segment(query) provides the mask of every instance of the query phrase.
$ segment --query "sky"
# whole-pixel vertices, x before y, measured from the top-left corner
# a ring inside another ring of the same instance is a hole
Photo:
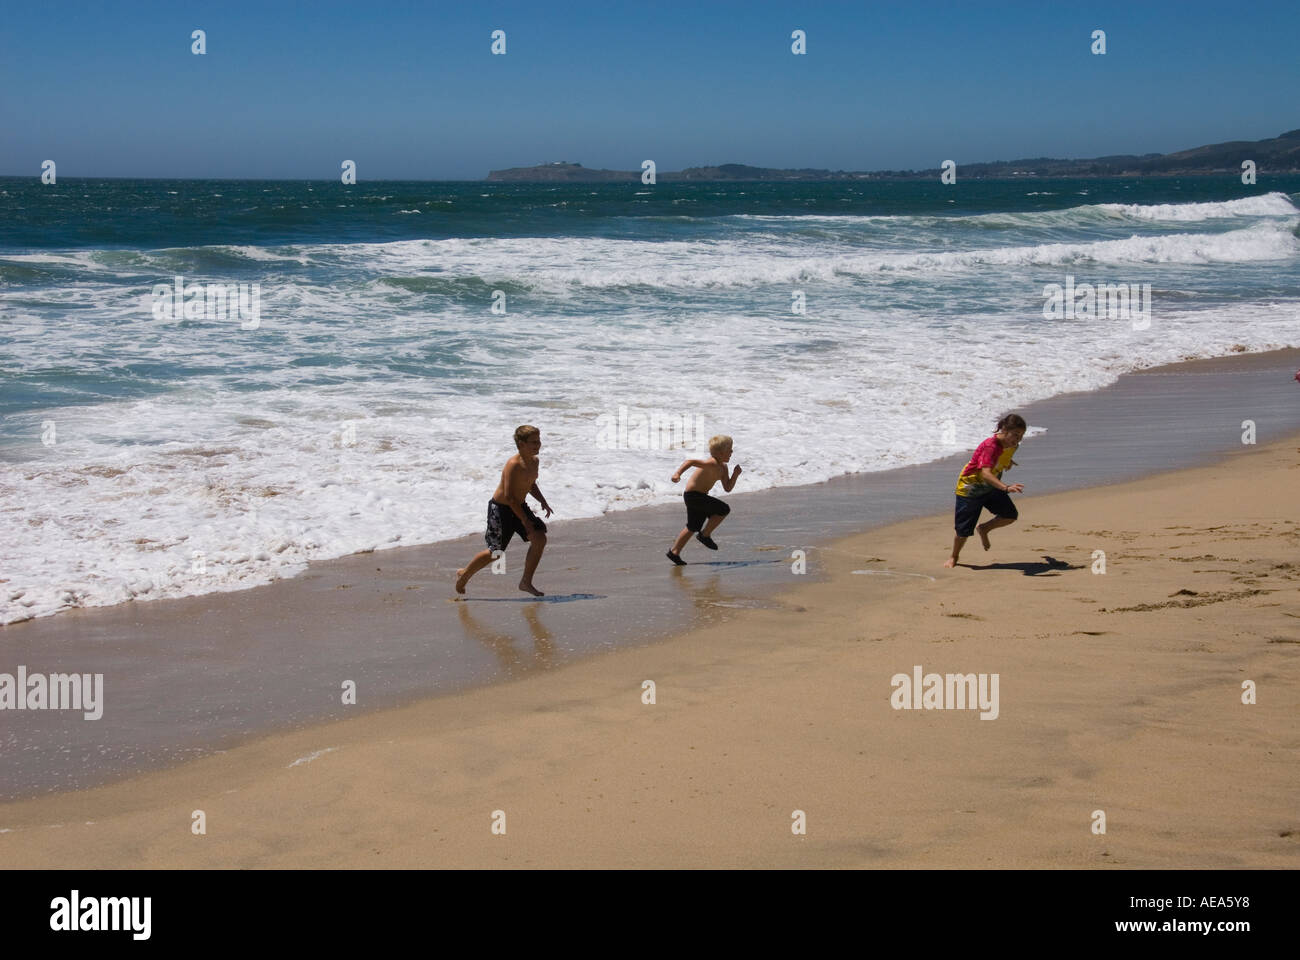
[[[1300,126],[1300,2],[985,2],[665,2],[461,3],[321,0],[315,3],[64,0],[58,4],[10,3],[0,24],[0,175],[40,175],[42,160],[56,160],[58,176],[335,179],[344,160],[355,160],[358,179],[480,179],[492,170],[566,159],[588,167],[633,170],[651,158],[661,171],[724,163],[853,170],[922,169],[942,163],[1169,152],[1215,142],[1269,138]],[[506,54],[492,55],[492,31],[505,30]],[[195,29],[206,31],[206,54],[191,53]],[[795,29],[805,31],[807,54],[791,53]],[[1106,54],[1092,54],[1092,32],[1106,33]]]

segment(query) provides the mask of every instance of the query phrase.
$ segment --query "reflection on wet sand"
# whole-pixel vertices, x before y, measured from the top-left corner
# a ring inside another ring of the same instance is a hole
[[[718,618],[720,606],[733,604],[737,595],[721,591],[722,578],[719,573],[700,574],[698,570],[688,576],[686,567],[676,566],[669,570],[670,580],[685,596],[689,597],[697,610],[710,620]]]
[[[782,560],[758,559],[754,560],[720,561],[674,566],[668,570],[669,579],[684,595],[688,596],[699,613],[709,620],[717,620],[724,609],[742,609],[777,608],[785,606],[782,602],[754,594],[753,584],[743,578],[732,579],[731,583],[740,590],[722,591],[723,570],[759,565],[782,564]]]
[[[501,667],[509,678],[514,679],[538,669],[549,669],[555,665],[555,646],[551,633],[540,620],[541,603],[528,603],[522,606],[523,619],[527,624],[533,645],[532,655],[526,658],[515,646],[516,638],[484,624],[473,615],[468,604],[457,604],[459,619],[467,637],[484,645],[495,655]]]

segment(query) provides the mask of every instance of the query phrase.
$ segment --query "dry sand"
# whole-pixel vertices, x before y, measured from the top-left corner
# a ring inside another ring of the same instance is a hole
[[[1300,536],[1295,507],[1300,474],[1294,440],[1241,451],[1214,465],[1053,496],[1020,496],[1021,522],[994,535],[990,554],[972,539],[961,559],[985,569],[941,569],[952,538],[949,512],[847,538],[808,555],[829,580],[809,583],[794,575],[773,609],[750,610],[663,643],[617,651],[511,682],[261,739],[221,754],[105,787],[0,805],[0,862],[13,867],[1288,867],[1300,865]],[[926,672],[999,674],[999,717],[983,721],[973,710],[894,710],[890,678],[919,664]],[[794,810],[806,813],[807,835],[791,833]],[[656,704],[642,703],[644,680],[656,682]],[[505,811],[505,835],[492,834],[493,811]],[[1256,684],[1258,703],[1242,704],[1245,680]],[[206,814],[206,835],[190,829],[196,809]],[[1105,551],[1105,575],[1092,571],[1096,550]],[[1106,815],[1105,835],[1091,829],[1098,809]]]

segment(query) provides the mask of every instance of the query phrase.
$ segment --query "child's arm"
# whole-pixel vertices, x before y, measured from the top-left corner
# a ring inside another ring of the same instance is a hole
[[[699,469],[705,466],[705,462],[695,459],[686,459],[673,475],[671,479],[673,483],[679,482],[682,474],[688,469],[695,468]]]
[[[542,507],[548,519],[552,514],[552,510],[549,506],[546,500],[542,494],[536,482],[534,482],[529,492],[539,503]]]
[[[996,476],[991,468],[984,466],[981,470],[981,478],[988,484],[998,490],[1010,493],[1019,493],[1023,491],[1023,484],[1018,483],[1009,485],[1005,484]]]
[[[741,472],[741,467],[737,466],[734,469],[732,474],[728,477],[724,466],[721,477],[721,482],[725,491],[730,492],[733,488]]]

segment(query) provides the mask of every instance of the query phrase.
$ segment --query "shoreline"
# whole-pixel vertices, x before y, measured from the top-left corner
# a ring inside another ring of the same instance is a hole
[[[111,603],[63,608],[0,624],[0,641],[5,637],[5,632],[26,624],[62,617],[161,603],[198,600],[268,588],[299,580],[333,564],[364,556],[386,557],[400,551],[417,550],[437,550],[455,543],[481,540],[481,527],[454,536],[439,532],[438,539],[415,543],[403,543],[390,539],[379,545],[345,554],[324,556],[304,563],[298,573],[247,586],[232,586],[228,583],[201,593],[164,597],[141,596]],[[1115,380],[1101,387],[1072,391],[1023,404],[1018,409],[1029,411],[1031,417],[1041,411],[1063,412],[1070,417],[1069,407],[1085,398],[1111,393],[1125,378],[1180,374],[1185,371],[1211,371],[1222,361],[1228,361],[1234,370],[1240,365],[1258,363],[1262,369],[1276,364],[1300,366],[1300,346],[1211,357],[1192,358],[1117,374]],[[772,492],[810,491],[828,484],[837,484],[857,478],[914,469],[923,470],[954,460],[961,454],[951,453],[916,463],[906,463],[880,469],[837,474],[823,479],[736,491],[727,496],[750,496]],[[628,514],[639,516],[641,511],[679,509],[679,496],[665,502],[650,502],[594,514],[567,515],[558,521],[565,524],[598,520]],[[1154,459],[1139,471],[1149,472],[1165,469],[1165,464]],[[951,450],[965,450],[968,444],[959,441]],[[1300,419],[1296,419],[1296,429],[1300,429]],[[1129,472],[1122,476],[1141,474]]]
[[[229,751],[111,785],[0,804],[0,850],[14,867],[962,867],[1296,867],[1300,859],[1294,800],[1297,776],[1287,757],[1300,736],[1300,570],[1293,562],[1300,524],[1275,518],[1294,495],[1295,436],[1217,458],[1213,464],[1026,500],[1020,524],[996,535],[993,554],[970,553],[956,571],[940,570],[947,513],[911,519],[834,540],[816,554],[824,579],[788,578],[764,608],[738,610],[660,643],[617,650],[529,676],[253,740]],[[890,709],[891,676],[916,666],[1002,676],[999,718]],[[1239,702],[1243,677],[1260,686],[1257,704]],[[791,835],[791,811],[806,812],[808,835]],[[191,835],[190,814],[204,809],[209,833]],[[489,831],[495,809],[509,817],[506,838]],[[1109,820],[1104,836],[1089,829],[1099,809]],[[1107,553],[1106,576],[1095,576],[1095,549]],[[645,679],[656,681],[656,703],[642,700]]]
[[[11,714],[5,726],[22,749],[9,757],[0,799],[89,787],[229,748],[254,737],[343,717],[353,710],[379,710],[525,676],[615,649],[647,645],[731,618],[737,610],[773,608],[772,593],[789,584],[792,550],[805,550],[810,579],[823,577],[817,551],[843,537],[928,513],[947,502],[966,450],[943,461],[811,484],[730,495],[735,517],[721,529],[723,548],[715,561],[688,547],[686,574],[667,577],[657,545],[681,528],[679,506],[649,506],[556,525],[538,579],[551,596],[537,604],[483,571],[471,586],[471,603],[449,603],[453,571],[479,549],[477,537],[324,561],[299,577],[244,591],[90,609],[14,624],[0,632],[6,644],[4,670],[104,673],[108,718],[92,724],[50,721],[41,713]],[[1300,350],[1196,361],[1134,373],[1098,392],[1064,395],[1023,408],[1031,423],[1048,425],[1048,433],[1025,442],[1019,475],[1033,495],[1106,483],[1203,460],[1207,452],[1240,449],[1240,421],[1249,413],[1257,421],[1261,442],[1300,430],[1300,408],[1290,381]],[[341,705],[338,691],[345,681],[356,683],[358,707]],[[523,562],[517,547],[507,561]]]

